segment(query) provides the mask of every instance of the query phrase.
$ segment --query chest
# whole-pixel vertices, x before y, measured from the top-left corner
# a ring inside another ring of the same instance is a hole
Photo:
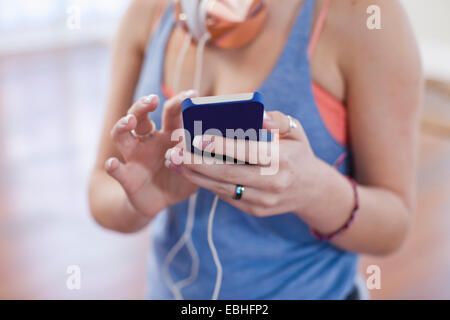
[[[206,46],[202,60],[202,66],[200,95],[218,95],[254,91],[258,89],[270,75],[279,60],[287,41],[291,30],[303,1],[288,1],[291,3],[283,7],[277,6],[270,7],[269,16],[262,31],[254,41],[243,48],[231,50],[221,49],[211,45]],[[193,42],[189,47],[181,67],[177,63],[185,35],[184,31],[174,26],[169,35],[167,42],[163,67],[163,82],[165,86],[173,89],[175,85],[178,71],[180,76],[178,90],[192,89],[196,70],[196,56],[199,50]],[[286,20],[286,11],[291,13]]]
[[[200,96],[256,91],[262,92],[266,110],[278,110],[299,119],[307,134],[315,154],[331,164],[342,154],[344,148],[331,137],[319,114],[312,90],[312,74],[307,54],[310,33],[311,17],[311,7],[301,12],[297,9],[296,14],[292,14],[289,22],[268,22],[265,31],[250,46],[234,51],[220,50],[207,46],[203,60],[203,69]],[[156,92],[162,99],[162,103],[166,98],[162,89],[162,84],[171,89],[175,74],[177,61],[183,41],[184,32],[174,27],[173,23],[166,17],[161,27],[152,40],[148,49],[136,94],[137,97]],[[179,91],[193,88],[197,48],[193,44],[187,52],[180,74]],[[162,108],[158,109],[150,115],[159,128]]]

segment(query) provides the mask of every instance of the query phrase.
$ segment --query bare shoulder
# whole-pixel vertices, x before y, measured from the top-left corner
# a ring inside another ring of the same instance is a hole
[[[372,119],[384,112],[391,117],[397,112],[398,118],[407,115],[415,116],[420,107],[420,101],[423,90],[423,75],[421,59],[418,47],[412,27],[405,10],[399,0],[340,0],[333,3],[329,18],[330,28],[328,28],[335,38],[339,39],[333,47],[336,52],[336,60],[346,85],[345,92],[346,99],[349,109],[353,112],[372,112]],[[383,110],[380,106],[384,106],[387,110]]]
[[[395,66],[409,75],[413,74],[420,78],[421,73],[421,67],[419,51],[411,25],[405,10],[399,0],[339,0],[332,3],[329,19],[331,32],[339,39],[339,60],[342,68],[348,72],[352,72],[356,68],[360,68],[362,63],[366,66],[372,65],[374,69],[384,66],[381,70]]]
[[[332,3],[330,14],[330,18],[334,28],[338,32],[346,39],[351,40],[356,40],[360,43],[371,43],[375,40],[386,41],[391,41],[401,36],[406,37],[409,41],[413,40],[411,25],[405,10],[399,0],[339,0]]]
[[[118,34],[120,41],[139,47],[140,49],[145,48],[145,46],[150,34],[152,26],[157,18],[158,9],[167,0],[132,0],[121,22]]]

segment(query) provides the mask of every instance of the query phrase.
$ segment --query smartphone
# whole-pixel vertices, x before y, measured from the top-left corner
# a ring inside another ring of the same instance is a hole
[[[227,138],[253,140],[267,140],[267,132],[262,131],[263,125],[264,109],[263,96],[258,92],[218,96],[191,98],[185,99],[182,103],[182,114],[186,145],[187,149],[194,153],[202,153],[193,146],[192,143],[195,136],[207,134],[212,135],[220,135]]]

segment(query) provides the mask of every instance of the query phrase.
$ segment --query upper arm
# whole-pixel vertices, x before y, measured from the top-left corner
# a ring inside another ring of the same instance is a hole
[[[159,0],[134,0],[129,7],[120,24],[113,46],[109,89],[106,110],[96,164],[96,168],[102,168],[107,158],[114,156],[120,158],[120,154],[116,150],[110,137],[110,132],[114,124],[125,114],[132,104],[135,90],[140,74],[146,45],[151,27],[155,19],[156,5]]]
[[[412,208],[414,204],[414,187],[419,115],[423,85],[421,64],[416,42],[404,10],[397,1],[368,0],[356,1],[342,1],[341,10],[347,17],[343,22],[342,30],[344,45],[340,57],[340,64],[345,77],[347,90],[346,97],[351,144],[353,149],[356,174],[358,181],[363,184],[389,189],[402,197],[407,207]],[[381,9],[382,30],[369,30],[366,26],[367,6],[377,4]]]

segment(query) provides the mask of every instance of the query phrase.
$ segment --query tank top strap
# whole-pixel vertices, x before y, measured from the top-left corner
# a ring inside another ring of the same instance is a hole
[[[308,58],[311,58],[313,55],[317,46],[319,39],[326,22],[326,20],[330,6],[331,6],[332,0],[325,0],[325,2],[323,5],[320,9],[319,15],[315,26],[314,27],[309,43],[308,52]]]
[[[150,40],[147,45],[147,51],[153,43],[157,43],[157,45],[165,47],[165,45],[170,35],[170,32],[175,21],[173,14],[173,4],[171,0],[160,0],[157,5],[155,14],[153,26],[151,28],[150,36]]]
[[[309,42],[314,13],[315,4],[316,0],[305,0],[301,8],[293,26],[287,42],[288,46],[288,50],[297,47],[306,50],[308,46]]]

